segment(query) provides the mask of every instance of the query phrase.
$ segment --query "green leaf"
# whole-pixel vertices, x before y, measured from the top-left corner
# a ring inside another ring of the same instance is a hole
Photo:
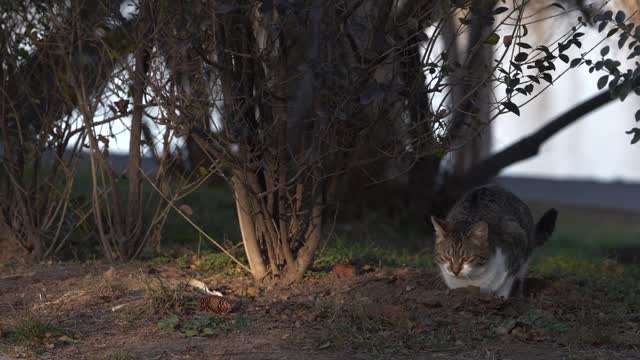
[[[598,31],[601,32],[606,28],[607,24],[607,22],[601,22],[598,27]]]
[[[640,110],[638,110],[635,114],[635,118],[636,122],[640,121]]]
[[[488,36],[488,37],[485,41],[485,43],[491,45],[495,45],[499,43],[500,37],[498,34],[494,33]]]
[[[626,17],[625,12],[620,10],[620,11],[617,12],[615,16],[615,21],[618,23],[623,23]]]
[[[525,89],[526,92],[530,94],[533,92],[534,88],[533,84],[527,84],[524,89]]]
[[[580,65],[582,59],[580,58],[576,58],[572,60],[571,59],[570,68],[574,68]]]
[[[177,326],[179,323],[179,319],[177,315],[175,314],[171,314],[162,319],[158,322],[158,327],[162,330],[174,330]]]
[[[610,37],[614,35],[619,29],[617,28],[613,28],[607,33],[607,37]]]
[[[218,332],[213,329],[208,327],[203,329],[202,330],[202,334],[206,336],[210,336],[215,334]]]
[[[509,111],[512,112],[517,115],[520,116],[520,112],[518,106],[510,101],[500,103]]]
[[[514,57],[514,61],[520,63],[521,63],[527,60],[528,56],[528,54],[524,52],[520,52]]]
[[[606,46],[602,48],[600,52],[603,57],[607,55],[608,54],[610,50],[609,46]]]
[[[566,11],[565,7],[561,4],[556,2],[554,3],[553,3],[549,6],[553,6],[558,8],[564,11]]]
[[[183,330],[183,334],[188,337],[193,337],[198,335],[198,331],[193,329],[188,329],[184,331]]]
[[[618,40],[618,45],[619,49],[622,49],[624,46],[629,37],[628,36],[628,35],[623,33],[620,37],[619,42]]]
[[[598,90],[600,90],[604,88],[607,84],[608,83],[609,75],[605,75],[601,77],[600,77],[597,83]]]
[[[631,144],[634,144],[640,141],[640,129],[638,128],[634,128],[624,133],[629,134],[633,134],[633,137],[631,141]]]
[[[497,15],[505,12],[509,10],[507,7],[498,7],[493,11],[493,15]]]
[[[568,63],[569,61],[570,60],[568,55],[564,54],[560,54],[558,57],[565,63]]]

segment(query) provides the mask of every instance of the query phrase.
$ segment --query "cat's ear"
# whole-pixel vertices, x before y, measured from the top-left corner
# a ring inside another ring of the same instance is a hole
[[[443,220],[433,216],[430,217],[430,218],[436,233],[436,242],[439,242],[443,240],[446,236],[448,232],[448,224]]]
[[[480,221],[470,226],[466,234],[467,237],[470,241],[479,246],[483,246],[487,245],[488,241],[488,231],[489,231],[487,222]]]

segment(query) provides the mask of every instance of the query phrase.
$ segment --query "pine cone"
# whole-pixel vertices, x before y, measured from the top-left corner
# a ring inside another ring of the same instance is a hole
[[[231,311],[233,307],[233,303],[230,301],[222,297],[214,295],[208,295],[210,296],[205,296],[199,299],[199,303],[202,309],[206,311],[210,311],[216,313],[227,313]]]

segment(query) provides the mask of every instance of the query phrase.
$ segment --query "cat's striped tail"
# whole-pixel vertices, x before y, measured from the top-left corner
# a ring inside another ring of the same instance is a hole
[[[555,228],[556,221],[558,214],[557,209],[551,208],[544,213],[538,222],[535,227],[535,233],[536,245],[539,246],[543,245],[551,236]]]

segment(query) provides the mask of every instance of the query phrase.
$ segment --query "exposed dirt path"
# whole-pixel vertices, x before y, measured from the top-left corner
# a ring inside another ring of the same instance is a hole
[[[313,274],[301,284],[288,288],[254,287],[246,276],[206,276],[169,265],[154,267],[144,264],[111,267],[107,265],[87,263],[28,267],[0,272],[0,328],[4,330],[0,342],[0,352],[12,357],[47,359],[367,359],[375,358],[438,359],[640,359],[640,315],[620,304],[608,303],[612,298],[604,288],[558,279],[529,279],[530,291],[527,298],[517,298],[504,302],[472,290],[450,292],[444,289],[434,274],[407,269],[374,269],[369,274],[341,277],[331,274]],[[193,277],[203,280],[211,289],[218,289],[239,306],[237,312],[212,320],[192,306],[199,295],[191,289],[179,287]],[[29,318],[48,319],[54,327],[41,339],[19,343],[15,341],[15,327]],[[158,323],[173,313],[180,322],[171,330],[161,330]],[[166,305],[176,293],[176,286],[181,290],[176,307],[167,306],[164,314],[158,313],[158,303]],[[198,331],[211,331],[211,336],[186,336],[189,326]],[[158,291],[158,280],[162,279],[166,292]]]

